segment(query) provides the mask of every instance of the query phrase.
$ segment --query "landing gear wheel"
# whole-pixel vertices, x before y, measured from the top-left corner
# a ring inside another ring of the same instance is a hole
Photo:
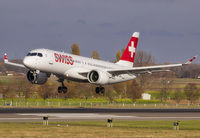
[[[104,87],[100,87],[100,91],[103,96],[105,95],[105,88]]]
[[[100,94],[105,95],[105,88],[103,87],[96,87],[96,94]]]
[[[68,91],[67,87],[64,86],[63,89],[63,93],[67,93],[67,89]]]
[[[60,79],[57,81],[62,83],[62,86],[59,86],[58,89],[58,93],[62,93],[63,91],[64,94],[67,93],[67,89],[68,91],[67,87],[64,86],[64,79]]]
[[[68,91],[67,87],[63,86],[65,87],[59,86],[58,89],[58,93],[63,93],[61,92],[66,93],[67,93],[67,89]]]
[[[58,89],[58,93],[62,93],[63,91],[63,87],[59,86]]]
[[[100,92],[100,87],[96,87],[96,94],[99,94]]]

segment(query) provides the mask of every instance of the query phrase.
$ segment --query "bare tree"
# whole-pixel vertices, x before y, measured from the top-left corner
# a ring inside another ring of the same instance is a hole
[[[13,101],[16,95],[16,92],[14,88],[15,88],[15,82],[13,81],[9,81],[9,82],[3,85],[1,85],[1,91],[4,101],[4,106],[5,104],[5,100],[6,98],[10,98],[13,106]]]
[[[6,98],[8,98],[8,93],[9,89],[7,85],[4,86],[2,86],[1,89],[2,96],[4,101],[4,105],[6,104],[6,100],[5,102]]]
[[[109,102],[113,102],[115,98],[116,95],[117,97],[117,94],[114,90],[112,85],[107,85],[105,86],[107,93],[106,91],[105,95],[107,98]]]
[[[12,106],[14,102],[14,99],[16,95],[17,92],[15,86],[16,88],[16,84],[15,81],[10,81],[8,85],[7,83],[8,91],[8,98],[11,98]]]
[[[47,98],[51,97],[51,96],[54,91],[54,90],[51,84],[46,83],[42,85],[41,85],[38,91],[40,96],[44,99],[44,104],[45,106],[45,102]]]
[[[143,90],[140,86],[136,81],[137,80],[133,80],[129,82],[129,88],[128,86],[129,89],[127,91],[128,96],[132,99],[133,103],[137,102],[136,101],[136,99],[140,99],[143,92]]]
[[[24,89],[25,86],[26,88],[27,83],[29,83],[26,79],[25,77],[20,77],[16,80],[18,81],[14,81],[16,82],[13,84],[14,91],[15,89],[17,96],[18,94],[19,100],[19,105],[21,105],[21,102],[24,97],[23,93]]]
[[[92,96],[93,94],[94,86],[92,84],[88,83],[77,83],[76,89],[78,90],[80,101],[81,103],[81,99],[84,98],[85,98],[85,105],[87,105],[87,102],[88,98]]]
[[[184,88],[184,92],[187,98],[187,100],[189,100],[191,104],[196,102],[194,101],[197,100],[199,95],[199,91],[197,87],[197,84],[193,83],[188,83]]]
[[[178,104],[183,100],[184,96],[182,91],[180,90],[182,89],[176,89],[174,93],[174,99],[176,100],[177,104]]]
[[[6,70],[4,64],[2,63],[0,63],[0,72],[4,73],[5,75]]]
[[[151,54],[144,51],[137,51],[137,52],[134,63],[134,67],[138,67],[145,66],[154,65],[155,63],[155,59]]]
[[[119,97],[120,100],[121,98],[122,94],[125,90],[125,84],[126,84],[124,81],[123,83],[113,84],[113,87],[115,91],[116,91]]]
[[[21,91],[23,96],[20,98],[25,98],[25,105],[27,105],[27,101],[29,97],[30,98],[32,94],[32,90],[35,86],[36,85],[32,84],[26,80],[25,76],[24,79],[23,77],[21,81],[20,79],[20,83],[19,81],[17,88],[18,86],[18,92],[20,92]]]
[[[68,92],[67,93],[68,97],[75,98],[80,98],[80,92],[81,94],[79,87],[79,83],[78,82],[70,81],[69,80],[68,87]]]
[[[138,67],[147,66],[154,65],[155,63],[155,59],[151,54],[144,51],[137,51],[137,52],[134,63],[134,67]],[[151,74],[140,74],[139,77],[140,86],[144,89],[148,87],[149,85],[150,87],[150,83],[152,79],[153,81],[152,76]]]
[[[166,104],[167,99],[169,95],[172,91],[172,86],[174,81],[172,79],[168,79],[166,78],[162,80],[161,81],[161,88],[160,93],[161,103],[164,99],[164,103]]]

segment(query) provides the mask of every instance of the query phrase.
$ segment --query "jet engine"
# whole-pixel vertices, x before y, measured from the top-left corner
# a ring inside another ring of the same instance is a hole
[[[47,82],[48,77],[46,73],[38,72],[39,71],[34,71],[30,70],[29,72],[28,70],[27,77],[27,78],[31,83],[36,84],[43,84]]]
[[[99,85],[103,85],[108,84],[109,78],[109,77],[106,72],[105,72],[98,70],[93,70],[89,72],[87,76],[88,81],[91,83],[93,83]]]

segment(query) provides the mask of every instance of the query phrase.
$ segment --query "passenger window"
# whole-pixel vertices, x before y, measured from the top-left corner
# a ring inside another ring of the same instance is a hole
[[[38,53],[39,58],[40,57],[43,57],[42,53]]]

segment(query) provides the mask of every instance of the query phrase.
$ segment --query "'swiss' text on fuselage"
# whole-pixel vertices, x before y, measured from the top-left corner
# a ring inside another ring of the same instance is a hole
[[[55,53],[54,54],[55,58],[55,62],[57,62],[67,64],[73,65],[74,63],[73,58],[71,56],[63,55]]]

